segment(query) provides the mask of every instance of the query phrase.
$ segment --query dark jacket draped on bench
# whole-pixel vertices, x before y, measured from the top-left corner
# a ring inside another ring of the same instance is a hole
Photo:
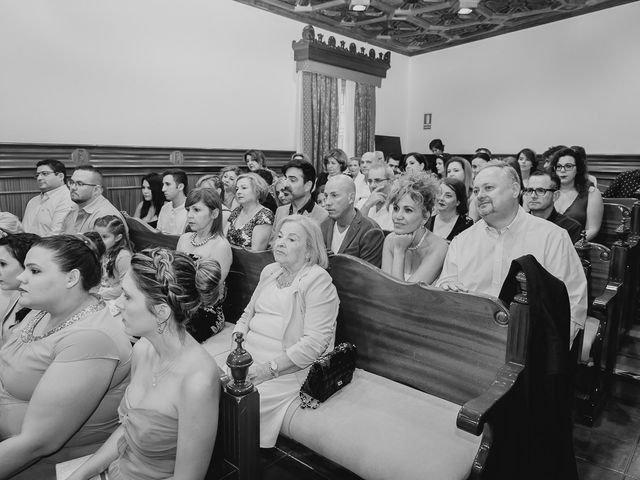
[[[509,424],[502,427],[509,429],[518,441],[502,447],[512,450],[508,456],[514,460],[513,464],[493,465],[500,473],[489,478],[512,479],[578,480],[572,440],[572,426],[573,370],[569,348],[570,307],[565,284],[546,271],[531,254],[513,260],[509,273],[500,293],[500,299],[509,304],[518,292],[516,275],[520,270],[524,271],[527,281],[527,298],[530,309],[530,319],[534,322],[527,351],[527,365],[516,393],[522,396],[521,408]],[[527,470],[515,470],[518,466],[527,465]],[[543,386],[534,389],[534,385]]]

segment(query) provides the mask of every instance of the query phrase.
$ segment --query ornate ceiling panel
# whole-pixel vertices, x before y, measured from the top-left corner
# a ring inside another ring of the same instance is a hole
[[[633,2],[638,0],[480,0],[477,8],[469,15],[458,15],[461,0],[370,0],[370,6],[363,12],[354,12],[349,9],[350,0],[235,0],[240,2],[300,21],[399,53],[411,56],[568,18],[602,9]]]

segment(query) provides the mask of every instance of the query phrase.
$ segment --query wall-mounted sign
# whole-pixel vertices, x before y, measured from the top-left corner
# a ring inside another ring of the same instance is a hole
[[[430,113],[426,113],[424,114],[423,129],[431,129],[432,119],[432,114]]]

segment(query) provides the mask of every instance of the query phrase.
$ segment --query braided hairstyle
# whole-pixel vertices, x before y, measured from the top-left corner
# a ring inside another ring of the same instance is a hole
[[[189,320],[202,305],[213,305],[218,299],[221,286],[221,269],[218,261],[207,259],[193,260],[189,255],[162,248],[153,248],[134,254],[131,261],[131,271],[132,277],[140,291],[145,295],[147,308],[150,312],[154,313],[153,307],[158,304],[164,303],[168,305],[172,311],[174,320],[179,327],[185,328]]]

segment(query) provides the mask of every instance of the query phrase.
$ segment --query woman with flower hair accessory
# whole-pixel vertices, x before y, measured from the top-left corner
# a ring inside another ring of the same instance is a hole
[[[122,283],[123,293],[117,304],[121,311],[125,332],[141,339],[134,345],[131,381],[122,399],[119,409],[121,425],[95,454],[74,472],[68,480],[90,479],[106,470],[110,480],[139,479],[175,479],[194,480],[204,478],[211,458],[217,430],[221,372],[212,357],[187,331],[186,326],[202,304],[208,304],[217,299],[221,276],[220,264],[213,260],[194,260],[186,254],[159,248],[139,252],[132,257],[131,266]]]

